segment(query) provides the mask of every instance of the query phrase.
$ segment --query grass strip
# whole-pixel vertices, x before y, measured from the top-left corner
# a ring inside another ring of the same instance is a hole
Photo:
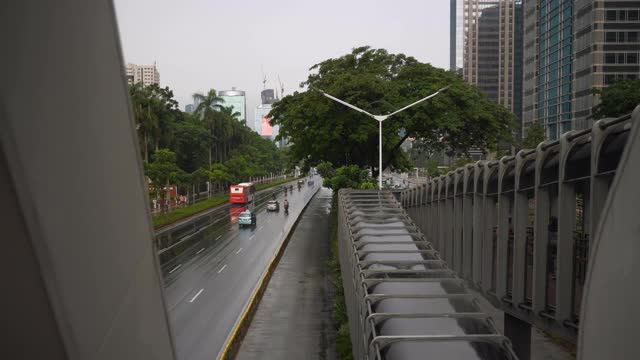
[[[338,237],[338,195],[335,191],[333,196],[329,222],[330,232],[330,240],[331,252],[329,262],[331,281],[335,289],[334,306],[332,317],[333,317],[334,325],[337,331],[336,336],[336,352],[339,360],[354,360],[352,346],[350,337],[347,312],[339,260]]]

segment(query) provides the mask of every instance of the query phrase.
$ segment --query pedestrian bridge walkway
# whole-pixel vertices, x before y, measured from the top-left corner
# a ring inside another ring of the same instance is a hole
[[[339,232],[340,260],[354,356],[358,359],[410,359],[425,358],[458,359],[516,359],[509,340],[498,332],[491,318],[480,310],[477,300],[467,292],[464,283],[447,265],[390,192],[348,190],[344,189],[339,192]]]

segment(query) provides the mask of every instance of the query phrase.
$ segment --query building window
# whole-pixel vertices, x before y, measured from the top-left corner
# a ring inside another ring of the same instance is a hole
[[[617,14],[615,10],[607,10],[606,13],[606,20],[611,21],[613,21],[617,20]]]
[[[613,32],[607,32],[605,35],[605,41],[608,42],[616,42],[617,37],[617,33]]]
[[[639,16],[639,11],[637,10],[628,10],[628,14],[627,19],[629,21],[637,21],[640,19]]]
[[[624,10],[619,10],[618,15],[619,20],[622,21],[626,21],[626,11]]]
[[[620,43],[627,41],[625,40],[626,38],[626,33],[624,32],[618,32],[618,42],[622,42]]]
[[[627,64],[638,64],[638,54],[636,53],[628,53],[627,56]]]
[[[605,64],[615,64],[616,62],[616,55],[613,53],[606,53],[605,56]]]
[[[629,32],[628,34],[627,41],[630,42],[638,42],[638,32]]]

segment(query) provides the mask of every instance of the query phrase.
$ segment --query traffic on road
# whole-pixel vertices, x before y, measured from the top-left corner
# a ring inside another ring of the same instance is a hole
[[[253,291],[284,236],[291,227],[306,204],[320,187],[314,181],[310,186],[306,184],[298,191],[275,191],[256,195],[255,204],[251,204],[236,217],[220,214],[210,218],[210,223],[199,223],[200,230],[190,235],[182,251],[171,258],[165,258],[162,265],[165,287],[165,298],[179,359],[213,359],[219,353],[248,302]],[[274,202],[284,204],[285,212],[269,211],[268,206]],[[234,208],[224,207],[229,214]]]

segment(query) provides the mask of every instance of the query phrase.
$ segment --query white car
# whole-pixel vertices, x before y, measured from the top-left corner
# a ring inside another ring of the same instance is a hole
[[[279,211],[279,202],[275,200],[271,200],[267,202],[267,206],[266,207],[267,211]]]

